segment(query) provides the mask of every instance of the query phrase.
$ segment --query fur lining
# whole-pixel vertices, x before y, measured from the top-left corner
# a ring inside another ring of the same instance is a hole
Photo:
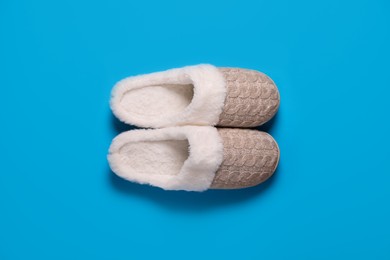
[[[221,72],[214,66],[205,64],[201,65],[191,66],[154,73],[125,78],[116,84],[113,90],[110,104],[114,113],[120,120],[130,124],[146,127],[160,128],[162,127],[186,125],[215,125],[219,122],[219,117],[222,111],[226,95],[226,85],[225,80]]]
[[[209,188],[214,178],[215,174],[222,162],[223,158],[223,144],[216,128],[208,126],[184,126],[159,129],[134,130],[125,132],[117,136],[113,141],[109,151],[108,160],[111,168],[118,176],[131,181],[143,184],[148,184],[169,190],[203,191]]]

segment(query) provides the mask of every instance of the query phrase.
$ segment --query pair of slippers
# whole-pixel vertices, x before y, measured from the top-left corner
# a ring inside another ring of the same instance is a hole
[[[279,148],[274,139],[267,133],[251,129],[242,129],[262,125],[273,117],[277,111],[280,102],[279,93],[273,81],[262,73],[252,70],[233,68],[220,68],[210,65],[197,65],[126,78],[116,84],[113,90],[110,105],[115,115],[123,122],[142,127],[156,129],[143,129],[128,131],[120,134],[113,140],[109,150],[108,160],[111,168],[117,175],[125,179],[142,184],[147,184],[169,190],[203,191],[209,189],[236,189],[254,186],[268,179],[276,169],[279,159]]]

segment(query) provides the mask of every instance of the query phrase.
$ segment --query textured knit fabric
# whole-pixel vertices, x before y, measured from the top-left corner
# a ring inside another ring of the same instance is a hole
[[[267,76],[260,72],[252,70],[235,68],[218,68],[225,78],[227,93],[224,105],[223,110],[219,118],[218,126],[243,127],[253,127],[263,124],[272,118],[275,114],[279,106],[279,92],[273,81]]]
[[[279,156],[279,149],[277,144],[273,138],[267,133],[255,130],[240,129],[220,128],[218,131],[223,143],[223,160],[221,165],[217,171],[211,186],[212,189],[233,189],[254,186],[268,179],[274,172],[278,164]]]

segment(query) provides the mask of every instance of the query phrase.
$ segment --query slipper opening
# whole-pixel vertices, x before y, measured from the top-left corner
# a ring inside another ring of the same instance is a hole
[[[184,163],[189,158],[189,142],[186,140],[169,140],[165,141],[155,141],[135,142],[127,143],[119,149],[118,154],[120,158],[123,177],[136,180],[136,181],[154,185],[153,180],[166,177],[178,175]]]
[[[129,90],[123,93],[120,100],[120,106],[129,114],[135,117],[140,118],[145,121],[154,121],[162,118],[171,118],[183,112],[192,101],[194,94],[194,88],[192,84],[162,84],[158,85],[148,86]]]

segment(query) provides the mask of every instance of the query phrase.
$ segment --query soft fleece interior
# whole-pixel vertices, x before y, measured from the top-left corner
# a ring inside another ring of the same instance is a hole
[[[129,174],[133,173],[153,175],[178,175],[184,163],[189,156],[189,144],[187,140],[169,140],[167,141],[155,141],[137,142],[125,144],[119,151],[119,153],[122,158],[122,162]]]
[[[120,101],[120,105],[129,113],[145,119],[163,116],[164,117],[171,117],[182,112],[191,102],[193,95],[193,85],[166,84],[166,85],[147,86],[127,91],[123,95]]]
[[[222,163],[223,157],[223,146],[221,138],[216,128],[207,126],[181,126],[156,129],[140,129],[124,132],[114,138],[109,150],[108,160],[111,168],[117,175],[127,180],[143,184],[148,184],[168,190],[202,191],[209,188],[215,176],[215,173]]]

